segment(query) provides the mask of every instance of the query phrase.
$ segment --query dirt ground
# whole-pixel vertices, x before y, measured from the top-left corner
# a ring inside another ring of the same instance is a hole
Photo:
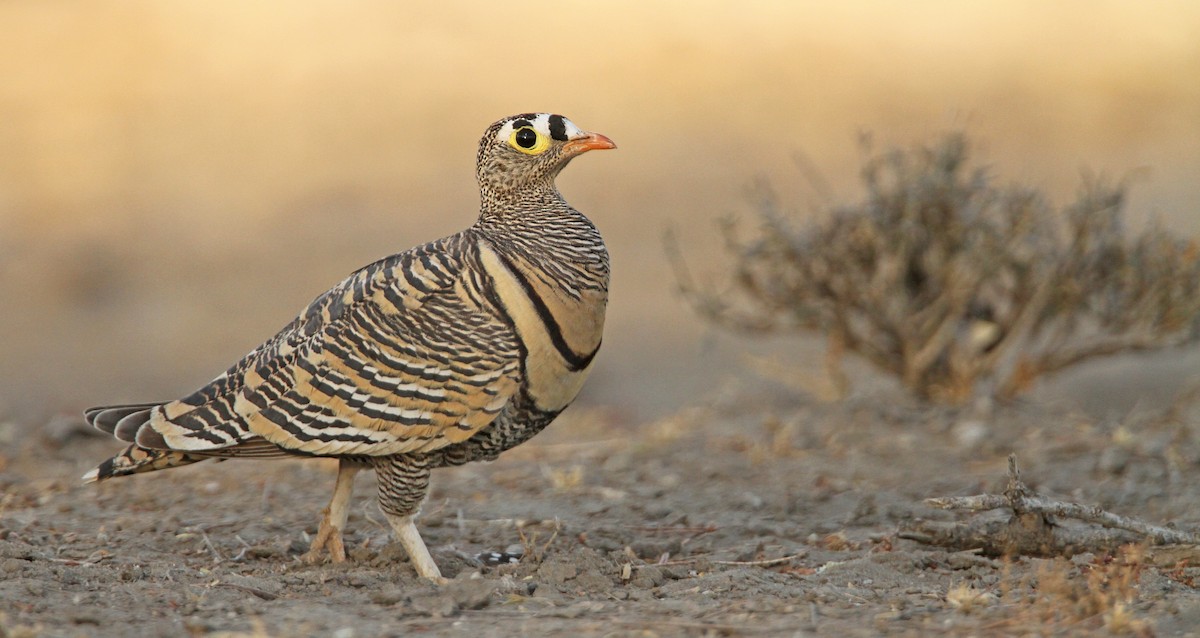
[[[1010,560],[924,546],[901,536],[922,520],[953,521],[957,515],[925,507],[924,498],[1003,490],[1008,453],[1018,453],[1027,483],[1045,493],[1184,528],[1200,526],[1200,408],[1168,414],[1173,391],[1200,373],[1200,351],[1151,367],[1141,359],[1075,376],[1017,406],[984,413],[921,408],[886,387],[862,387],[840,404],[751,376],[741,363],[750,349],[704,326],[679,298],[661,235],[670,228],[699,276],[723,277],[717,219],[755,213],[746,188],[769,182],[791,207],[814,214],[859,200],[864,137],[883,147],[931,142],[937,132],[967,129],[999,181],[1041,188],[1057,203],[1069,202],[1082,169],[1133,181],[1130,228],[1158,219],[1184,236],[1200,235],[1198,3],[992,2],[699,3],[579,2],[444,0],[438,3],[237,1],[0,1],[0,416],[0,636],[148,636],[629,635],[1200,635],[1199,566],[1158,564],[1137,552]],[[419,526],[450,584],[440,589],[418,581],[375,506],[371,475],[360,475],[346,539],[352,560],[339,566],[301,563],[336,476],[328,460],[208,463],[90,486],[77,479],[120,447],[83,426],[79,411],[89,405],[171,398],[193,390],[279,329],[315,296],[364,263],[461,229],[474,220],[478,204],[472,165],[479,133],[499,116],[550,109],[617,140],[621,150],[578,161],[559,180],[565,196],[601,228],[613,258],[612,294],[603,349],[580,400],[543,434],[494,463],[439,471]],[[757,349],[817,377],[822,348],[761,342]],[[517,565],[479,565],[479,553],[523,550]]]
[[[1003,491],[1007,454],[1018,453],[1029,485],[1045,494],[1099,505],[1127,515],[1194,528],[1200,518],[1200,497],[1190,479],[1200,465],[1200,409],[1143,409],[1118,420],[1101,420],[1031,402],[991,412],[922,408],[886,390],[866,391],[839,403],[822,403],[782,388],[746,383],[727,386],[709,402],[651,423],[629,422],[610,409],[572,409],[538,438],[495,462],[437,472],[419,527],[450,583],[442,588],[418,581],[374,504],[372,476],[360,474],[347,537],[348,563],[311,565],[299,561],[333,486],[334,466],[325,460],[209,463],[87,486],[75,478],[118,447],[67,415],[48,423],[5,423],[0,430],[0,636],[199,635],[287,636],[510,635],[641,636],[694,635],[1091,635],[1187,636],[1200,634],[1199,566],[1155,566],[1136,551],[1058,559],[996,558],[923,546],[898,534],[923,519],[951,520],[958,516],[922,505],[926,497]],[[516,565],[482,566],[476,556],[493,550],[524,553]]]

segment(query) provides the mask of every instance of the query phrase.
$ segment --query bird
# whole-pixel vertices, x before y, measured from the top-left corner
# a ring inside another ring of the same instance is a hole
[[[176,467],[210,459],[337,458],[338,471],[332,496],[304,560],[345,561],[343,539],[355,473],[366,468],[376,471],[378,504],[420,578],[445,583],[415,524],[433,469],[491,459],[538,434],[576,398],[591,370],[602,340],[610,276],[609,254],[595,223],[567,203],[554,184],[558,173],[573,159],[588,151],[617,148],[608,136],[582,130],[565,117],[547,112],[509,116],[488,126],[480,141],[475,164],[481,202],[476,221],[465,230],[370,263],[315,299],[292,322],[203,387],[174,401],[92,407],[83,413],[88,423],[130,445],[83,476],[85,483]]]

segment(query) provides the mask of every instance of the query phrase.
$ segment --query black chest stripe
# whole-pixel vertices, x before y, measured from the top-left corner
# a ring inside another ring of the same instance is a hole
[[[563,335],[561,327],[540,295],[521,271],[505,256],[496,251],[496,256],[516,279],[533,305],[555,348],[566,362],[572,371],[581,371],[588,367],[597,353],[601,344],[599,343],[591,352],[581,355],[572,350]]]

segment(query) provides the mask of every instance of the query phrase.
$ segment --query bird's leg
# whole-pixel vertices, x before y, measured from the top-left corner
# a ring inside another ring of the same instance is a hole
[[[321,549],[328,550],[332,563],[344,562],[346,558],[342,535],[347,521],[349,504],[355,475],[361,468],[357,465],[346,460],[340,460],[333,496],[329,504],[323,511],[323,516],[316,536],[311,543],[309,551],[301,557],[307,562],[316,564],[321,558]]]
[[[431,468],[435,461],[433,457],[401,455],[390,456],[376,460],[376,469],[380,507],[388,519],[399,541],[408,554],[415,569],[420,576],[438,584],[448,582],[441,575],[415,525],[414,521],[427,492]]]
[[[420,576],[438,584],[444,584],[447,580],[442,577],[440,571],[429,552],[415,525],[415,515],[403,516],[392,515],[385,513],[398,539],[407,552],[414,567]]]

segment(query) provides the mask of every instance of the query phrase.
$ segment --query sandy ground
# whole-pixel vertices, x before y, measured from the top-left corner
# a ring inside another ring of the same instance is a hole
[[[1084,554],[1069,561],[988,558],[922,546],[897,535],[920,519],[951,519],[922,505],[924,497],[1002,489],[1006,455],[1015,450],[1035,488],[1155,521],[1197,525],[1200,414],[1159,419],[1175,394],[1200,372],[1200,352],[1092,364],[1043,386],[1024,404],[987,416],[919,408],[855,368],[856,394],[838,405],[818,401],[820,344],[792,339],[753,343],[712,332],[676,296],[661,234],[672,227],[699,276],[723,276],[715,219],[752,213],[746,187],[765,178],[799,211],[860,199],[858,134],[871,131],[879,146],[932,142],[939,131],[965,129],[978,140],[978,161],[1000,180],[1042,188],[1057,203],[1069,202],[1082,169],[1131,180],[1130,224],[1156,219],[1188,237],[1200,232],[1197,3],[1013,2],[682,3],[398,2],[102,2],[14,0],[0,3],[0,390],[0,636],[177,635],[231,632],[257,636],[498,635],[925,635],[1078,634],[1185,635],[1200,623],[1194,566],[1154,567],[1129,557]],[[604,349],[578,403],[540,437],[494,463],[439,472],[420,525],[438,561],[455,580],[442,590],[417,582],[374,505],[370,475],[360,476],[344,566],[298,562],[333,487],[334,469],[324,461],[206,464],[88,487],[76,480],[118,446],[82,428],[78,412],[89,405],[171,398],[191,391],[272,334],[313,297],[368,261],[463,228],[478,210],[471,165],[479,132],[498,116],[532,109],[557,111],[618,141],[619,151],[582,158],[559,181],[566,198],[594,219],[611,247],[614,275]],[[768,382],[747,372],[747,353],[773,356],[782,374]],[[524,548],[516,566],[476,565],[479,552]]]
[[[374,505],[372,477],[360,474],[346,538],[350,560],[342,565],[309,565],[299,561],[333,484],[334,467],[325,460],[208,463],[84,487],[74,478],[117,447],[67,417],[47,424],[5,423],[0,468],[0,636],[231,635],[263,636],[512,635],[643,636],[670,635],[1196,635],[1200,623],[1199,568],[1185,564],[1157,567],[1129,556],[1085,554],[1065,559],[994,558],[924,546],[897,536],[920,519],[953,520],[954,515],[923,506],[924,497],[1002,491],[1007,453],[1017,452],[1031,487],[1048,494],[1100,505],[1124,514],[1194,527],[1200,519],[1200,500],[1191,479],[1200,464],[1200,410],[1143,409],[1116,421],[1028,403],[987,415],[914,406],[885,389],[866,391],[842,403],[825,404],[765,383],[728,384],[713,401],[650,423],[628,422],[615,411],[575,409],[530,443],[494,462],[438,472],[420,524],[435,557],[452,582],[442,588],[419,582]],[[476,558],[488,550],[524,553],[517,565],[482,566]]]

